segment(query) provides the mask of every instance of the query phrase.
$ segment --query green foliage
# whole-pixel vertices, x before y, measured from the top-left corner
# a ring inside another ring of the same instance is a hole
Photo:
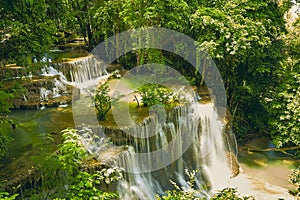
[[[283,46],[282,35],[285,30],[284,26],[285,22],[283,16],[290,5],[287,0],[282,1],[264,0],[238,0],[220,1],[168,0],[164,1],[124,0],[91,1],[85,0],[55,0],[51,1],[41,0],[36,2],[16,0],[11,1],[5,0],[0,3],[0,11],[1,15],[0,28],[2,35],[0,46],[0,57],[10,60],[17,60],[20,64],[31,65],[34,58],[40,60],[44,55],[57,41],[57,33],[64,35],[76,35],[83,37],[89,49],[111,36],[130,29],[151,26],[168,28],[181,32],[190,36],[198,42],[200,48],[207,50],[217,65],[222,75],[227,93],[229,109],[233,115],[235,132],[240,136],[252,131],[268,132],[267,126],[268,114],[264,102],[267,91],[272,90],[278,82],[278,78],[282,72],[276,70],[284,56],[282,52]],[[204,70],[202,76],[195,72],[194,67],[189,68],[187,62],[178,58],[172,53],[162,51],[158,49],[142,49],[133,51],[117,60],[128,68],[146,63],[154,63],[169,64],[181,73],[189,76],[189,80],[198,86],[209,70]],[[295,28],[294,35],[290,34],[285,42],[289,43],[289,51],[293,61],[298,63],[295,67],[299,66],[299,62],[296,58],[299,51],[299,30]],[[110,105],[108,97],[100,92],[98,97],[104,104],[97,104],[98,120],[104,120]],[[116,41],[115,55],[118,55],[119,41]],[[109,50],[107,56],[111,56]]]
[[[94,97],[94,102],[97,113],[97,118],[100,120],[104,120],[106,119],[106,115],[109,110],[110,110],[111,106],[111,98],[108,93],[109,92],[109,88],[107,84],[103,84],[96,89],[96,93]]]
[[[185,172],[189,178],[189,182],[187,180],[188,188],[184,188],[184,187],[180,188],[177,184],[172,181],[171,182],[176,189],[177,190],[166,191],[167,196],[160,197],[158,196],[155,198],[158,200],[192,200],[190,199],[197,200],[201,200],[208,199],[204,197],[200,197],[201,191],[201,189],[196,189],[195,186],[195,179],[196,171],[189,172],[188,170],[185,170]],[[256,199],[252,196],[245,196],[239,197],[241,196],[237,194],[237,189],[235,188],[224,188],[224,189],[220,191],[213,195],[210,199],[213,200],[254,200]]]
[[[28,66],[32,64],[34,59],[40,61],[46,52],[53,46],[56,39],[55,37],[56,27],[53,21],[47,16],[48,6],[45,0],[41,0],[36,2],[19,0],[10,1],[6,0],[0,3],[1,21],[0,28],[5,34],[9,35],[9,38],[0,43],[1,50],[0,53],[0,57],[17,61],[18,65]]]
[[[261,101],[265,94],[267,89],[272,87],[272,85],[276,80],[276,76],[273,71],[281,59],[282,54],[278,51],[283,47],[283,43],[279,39],[280,34],[284,32],[284,23],[282,10],[277,3],[271,0],[266,1],[236,0],[224,1],[201,2],[191,17],[191,35],[197,39],[200,47],[210,53],[222,75],[227,93],[227,99],[230,110],[234,118],[233,122],[235,131],[239,137],[251,131],[265,131],[266,127],[267,112]]]
[[[137,89],[142,98],[143,105],[146,107],[150,107],[154,105],[158,105],[167,106],[170,102],[172,98],[173,92],[168,88],[164,86],[156,84],[146,84]]]
[[[189,199],[197,200],[201,200],[206,198],[201,198],[199,197],[200,191],[195,188],[195,179],[196,171],[189,172],[188,170],[185,170],[185,172],[189,179],[187,182],[188,186],[188,188],[182,187],[181,189],[175,182],[171,181],[176,190],[166,191],[167,196],[163,196],[161,197],[157,196],[156,199],[157,200],[191,200]]]
[[[62,169],[69,173],[71,175],[78,170],[84,159],[85,160],[87,156],[87,153],[83,146],[82,146],[79,135],[78,135],[77,131],[76,131],[72,129],[66,129],[62,131],[63,143],[59,145],[59,151],[58,162],[62,164]]]
[[[244,196],[240,197],[237,193],[237,192],[236,188],[226,188],[221,191],[215,194],[211,199],[212,200],[254,200],[256,199],[252,196]]]
[[[82,163],[86,161],[88,154],[86,150],[82,147],[81,139],[76,130],[72,129],[66,129],[62,131],[63,141],[59,146],[57,151],[49,156],[42,155],[35,158],[36,168],[41,171],[42,177],[42,184],[41,188],[32,189],[33,194],[30,199],[56,198],[60,199],[66,197],[69,199],[85,200],[86,199],[112,199],[118,196],[116,192],[104,192],[99,188],[103,185],[107,185],[122,178],[122,176],[119,169],[115,168],[110,168],[90,173],[81,170]]]
[[[276,93],[272,99],[268,99],[269,107],[270,118],[269,123],[271,127],[271,135],[274,141],[277,146],[281,147],[288,144],[300,145],[300,100],[299,102],[300,96],[300,74],[295,74],[292,76],[275,91]]]
[[[107,168],[109,169],[104,169],[100,171],[96,171],[93,175],[87,172],[79,172],[79,173],[76,177],[74,183],[70,186],[69,197],[69,198],[74,199],[82,200],[89,199],[110,199],[118,197],[117,193],[111,192],[104,192],[99,189],[102,183],[103,184],[109,184],[122,178],[120,171],[115,168]]]
[[[10,110],[9,109],[11,105],[9,101],[8,100],[13,98],[14,96],[11,94],[4,91],[0,91],[0,117],[6,117],[4,116],[10,112]],[[1,84],[0,86],[1,88]]]
[[[69,185],[77,174],[80,168],[81,164],[86,157],[87,153],[80,142],[79,137],[76,130],[72,129],[66,129],[61,132],[62,134],[63,142],[58,146],[58,150],[53,153],[54,154],[48,155],[47,151],[40,151],[44,152],[39,155],[32,158],[35,164],[34,168],[41,171],[41,178],[42,186],[38,189],[42,191],[35,194],[38,198],[42,198],[41,196],[45,194],[54,195],[53,192],[55,192],[59,195],[60,193],[64,194],[66,192],[64,186],[65,185]],[[40,148],[49,147],[49,143],[53,143],[53,139],[51,137],[47,137],[42,143],[37,145],[35,148]]]
[[[116,79],[120,79],[121,77],[120,71],[117,69],[116,70],[112,72],[112,77]]]
[[[11,140],[11,138],[6,135],[6,132],[9,125],[9,122],[7,118],[7,114],[11,112],[10,111],[9,109],[11,105],[8,100],[14,97],[13,96],[13,95],[4,91],[0,91],[0,159],[5,157],[8,153],[8,145]],[[0,86],[1,88],[1,84]]]
[[[285,45],[286,60],[284,60],[278,68],[276,72],[279,76],[277,81],[278,85],[268,92],[267,96],[264,102],[268,109],[269,115],[269,121],[271,136],[275,144],[280,147],[288,145],[300,145],[300,100],[300,61],[299,63],[300,55],[299,51],[300,47],[300,18],[294,24],[285,37],[286,39]]]
[[[291,183],[296,186],[296,190],[294,191],[290,191],[299,198],[300,196],[300,168],[299,166],[295,169],[293,169],[291,175],[290,174],[289,179],[290,183]]]
[[[1,159],[7,156],[8,154],[8,145],[11,140],[11,138],[10,138],[4,134],[2,133],[0,133],[0,159]],[[4,129],[2,128],[0,128],[0,131]]]
[[[11,195],[7,192],[1,192],[0,190],[0,199],[3,200],[15,200],[18,195],[18,194]]]

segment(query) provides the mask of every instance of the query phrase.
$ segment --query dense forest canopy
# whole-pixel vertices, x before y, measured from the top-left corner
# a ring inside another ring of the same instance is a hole
[[[67,48],[68,43],[79,38],[85,45],[75,47],[90,51],[110,37],[127,30],[150,27],[161,27],[177,31],[191,37],[199,47],[209,53],[222,75],[227,95],[227,102],[230,124],[238,140],[242,141],[250,135],[270,137],[278,149],[296,158],[300,158],[300,17],[287,22],[287,13],[294,3],[289,0],[134,0],[0,0],[0,9],[0,89],[0,159],[7,157],[10,138],[7,130],[17,127],[8,116],[13,106],[11,102],[23,93],[24,89],[20,83],[22,79],[27,79],[30,75],[39,73],[40,68],[45,66],[47,58],[51,58],[53,50]],[[82,164],[89,159],[87,151],[79,141],[77,130],[67,129],[61,132],[62,140],[53,154],[42,153],[37,156],[30,156],[34,163],[31,170],[38,169],[43,180],[31,187],[29,192],[32,197],[38,199],[49,197],[65,197],[73,199],[84,199],[93,198],[113,199],[119,196],[114,192],[103,192],[98,186],[116,181],[122,178],[117,169],[104,169],[93,174],[82,170]],[[146,49],[133,50],[117,59],[114,64],[121,65],[127,70],[140,65],[150,63],[166,64],[181,73],[195,88],[205,86],[206,65],[200,73],[181,57],[173,53],[157,49]],[[144,106],[151,105],[161,102],[171,104],[169,100],[171,92],[166,88],[150,84],[139,88]],[[108,87],[105,83],[97,89],[94,101],[99,120],[105,120],[108,112],[112,106]],[[187,192],[178,187],[178,191],[168,191],[162,199],[192,199],[198,191],[194,186],[193,178],[196,172],[187,172],[191,191]],[[252,199],[252,197],[236,197],[237,189],[226,188],[215,195],[212,199]],[[7,65],[22,69],[22,77],[16,78],[11,74],[2,74]],[[298,187],[296,193],[300,194],[300,172],[298,167],[290,177],[290,181]],[[48,136],[39,144],[35,144],[39,150],[54,142],[53,138]],[[10,197],[8,193],[3,193],[0,182],[0,199],[15,199],[18,194]],[[14,78],[15,85],[7,86],[8,81]],[[22,196],[22,186],[19,185],[13,193],[19,189]],[[118,45],[116,40],[116,54],[118,54]]]
[[[236,134],[240,139],[251,133],[256,132],[272,136],[275,142],[279,146],[300,144],[299,79],[299,30],[300,24],[298,19],[290,30],[286,30],[284,15],[292,4],[286,0],[279,1],[271,0],[236,0],[222,1],[212,0],[206,1],[184,0],[151,1],[139,0],[108,0],[104,1],[94,0],[3,0],[0,4],[0,11],[1,15],[0,28],[1,39],[0,48],[1,65],[13,63],[26,67],[27,71],[35,71],[39,62],[46,56],[48,52],[59,44],[65,43],[69,37],[83,37],[88,51],[112,35],[131,29],[152,26],[167,28],[181,32],[193,38],[204,49],[209,52],[222,75],[227,94],[227,102],[233,118],[233,127]],[[203,84],[201,76],[190,69],[185,61],[169,53],[151,49],[145,49],[130,53],[117,61],[127,68],[156,60],[158,62],[171,64],[174,68],[186,75],[191,82],[196,85]],[[0,108],[1,117],[9,112],[6,100],[12,98],[16,91],[3,90],[0,94],[1,103]]]

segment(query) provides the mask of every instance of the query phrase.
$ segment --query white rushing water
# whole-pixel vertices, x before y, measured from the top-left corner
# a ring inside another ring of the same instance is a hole
[[[94,57],[91,54],[90,56],[84,57],[80,59],[76,59],[72,61],[65,62],[59,63],[54,64],[53,67],[60,71],[67,77],[68,81],[78,83],[83,83],[93,79],[95,79],[99,77],[107,74],[106,69],[106,67],[103,62],[98,60]]]
[[[164,195],[166,190],[175,189],[170,180],[186,190],[190,189],[187,182],[188,178],[185,173],[185,169],[191,171],[195,170],[199,171],[195,177],[195,189],[204,188],[208,185],[210,190],[204,190],[197,195],[203,197],[209,197],[211,190],[220,189],[229,181],[231,173],[228,167],[225,154],[229,151],[230,147],[226,146],[224,140],[224,119],[219,119],[216,108],[213,103],[204,104],[196,103],[177,107],[168,112],[165,120],[162,120],[156,115],[146,118],[144,122],[130,127],[120,128],[116,129],[98,126],[98,122],[95,116],[91,115],[94,110],[91,91],[101,81],[106,81],[108,77],[103,63],[90,56],[70,62],[57,64],[47,69],[44,74],[53,74],[60,75],[63,80],[71,82],[80,89],[81,95],[74,100],[72,108],[75,124],[80,125],[82,141],[88,151],[101,161],[109,162],[111,166],[117,166],[124,169],[124,174],[125,178],[119,183],[118,189],[122,200],[142,200],[155,199],[155,194]],[[42,98],[47,98],[46,90]]]
[[[119,186],[119,190],[121,199],[128,200],[139,199],[143,200],[150,199],[155,199],[156,194],[164,195],[164,191],[170,189],[175,189],[170,182],[171,180],[181,186],[188,190],[187,177],[184,172],[187,168],[190,171],[199,170],[200,175],[196,177],[196,183],[195,188],[200,188],[208,182],[212,190],[221,189],[229,182],[231,173],[227,165],[225,154],[228,148],[225,145],[223,138],[223,128],[224,124],[218,119],[218,115],[213,104],[198,104],[193,109],[179,108],[169,114],[177,116],[163,125],[156,122],[155,128],[146,126],[130,130],[137,131],[141,135],[149,135],[152,130],[156,132],[155,139],[146,137],[139,141],[134,139],[134,144],[139,147],[138,149],[131,144],[131,146],[126,154],[121,154],[116,161],[116,165],[123,168],[127,171],[126,178]],[[163,168],[153,171],[149,170],[154,163],[163,163]],[[157,147],[164,149],[162,154],[153,154]],[[167,158],[174,160],[171,164],[164,166]],[[139,156],[141,152],[150,154],[146,157]],[[208,196],[207,191],[203,191],[199,196]],[[167,140],[169,140],[169,146],[166,148]],[[177,160],[176,155],[181,155]],[[171,142],[177,138],[174,143]]]
[[[43,68],[42,70],[41,76],[49,76],[53,77],[53,83],[51,87],[40,87],[40,101],[47,101],[54,98],[61,96],[67,89],[66,85],[70,85],[74,86],[79,89],[81,93],[87,93],[91,95],[96,86],[101,80],[106,79],[110,76],[106,71],[106,67],[102,61],[98,61],[94,56],[90,55],[85,57],[75,59],[67,62],[57,63],[49,63],[47,67]]]

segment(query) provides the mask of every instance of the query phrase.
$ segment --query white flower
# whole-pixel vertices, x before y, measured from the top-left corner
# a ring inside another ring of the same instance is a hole
[[[105,170],[104,175],[105,177],[109,177],[110,174],[106,171]]]
[[[115,172],[115,170],[111,168],[110,167],[107,171],[108,174],[111,174]]]
[[[231,35],[229,32],[225,37],[227,39],[229,39]]]
[[[111,182],[109,178],[105,178],[105,182],[106,184],[110,184]]]

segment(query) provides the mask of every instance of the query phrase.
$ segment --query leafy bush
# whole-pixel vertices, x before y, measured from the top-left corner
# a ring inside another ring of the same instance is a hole
[[[67,199],[85,200],[86,199],[111,199],[117,197],[117,193],[113,192],[103,192],[100,188],[100,186],[109,184],[122,178],[120,171],[116,168],[110,169],[112,168],[105,169],[91,173],[86,172],[81,169],[82,163],[86,161],[88,157],[88,153],[84,148],[81,142],[81,137],[75,129],[66,129],[62,131],[63,142],[59,146],[56,152],[48,156],[36,157],[36,168],[41,171],[42,177],[42,183],[41,188],[33,188],[32,190],[35,194],[31,195],[31,199],[37,199],[54,198],[61,199],[67,197]]]
[[[13,95],[4,91],[0,91],[0,116],[4,116],[11,111],[9,109],[11,105],[9,101],[7,101],[11,98],[13,98]],[[1,90],[2,89],[1,86],[3,85],[0,85]]]
[[[174,186],[176,190],[172,190],[166,191],[167,196],[160,197],[158,196],[157,195],[156,200],[192,200],[190,199],[197,200],[205,199],[199,196],[201,192],[195,189],[195,179],[196,171],[189,172],[188,170],[185,170],[186,175],[189,177],[189,181],[187,181],[188,187],[189,188],[182,187],[181,189],[175,182],[171,181],[172,185]]]
[[[292,193],[293,194],[297,196],[298,197],[300,197],[300,168],[299,166],[295,169],[293,169],[291,175],[289,176],[289,180],[292,184],[296,186],[296,191],[291,191]]]
[[[278,75],[278,85],[274,89],[270,91],[269,97],[265,99],[269,114],[270,114],[269,120],[269,124],[271,128],[271,135],[274,142],[279,147],[287,145],[289,146],[294,145],[300,145],[300,100],[300,56],[299,52],[300,44],[300,18],[298,18],[289,31],[284,37],[285,43],[286,44],[285,49],[286,57],[276,71]]]
[[[1,192],[0,190],[0,199],[3,200],[15,200],[18,195],[19,194],[15,194],[11,196],[10,195],[8,192]]]
[[[109,89],[107,84],[103,84],[96,89],[96,93],[94,97],[94,102],[97,113],[97,116],[98,120],[105,120],[107,112],[110,110],[111,106],[111,97],[108,95]]]
[[[185,170],[185,172],[188,176],[189,177],[189,181],[187,182],[188,186],[188,188],[183,187],[181,188],[175,183],[171,181],[176,190],[166,191],[166,196],[161,197],[157,196],[155,200],[192,200],[190,199],[197,200],[204,200],[208,199],[206,197],[202,197],[201,193],[202,193],[200,189],[196,189],[195,186],[195,179],[196,171],[189,172],[188,170]],[[237,189],[235,188],[224,188],[224,189],[217,193],[212,197],[209,199],[214,200],[254,200],[256,199],[252,196],[244,196],[240,197],[237,193]]]
[[[271,131],[271,135],[275,144],[280,147],[291,143],[295,145],[300,145],[300,122],[299,124],[300,116],[300,89],[299,85],[300,81],[300,76],[295,74],[287,79],[285,83],[278,89],[277,94],[275,94],[274,98],[270,99],[269,106],[270,118],[269,123],[272,129]]]
[[[62,169],[69,173],[71,175],[77,172],[77,171],[82,163],[87,157],[87,152],[82,145],[80,141],[80,136],[78,135],[77,130],[71,129],[66,129],[62,131],[63,142],[59,147],[59,152],[58,156],[57,154],[58,162],[62,164]]]
[[[0,134],[0,159],[6,157],[8,153],[8,147],[9,141],[12,141],[10,140],[12,139],[7,136],[1,133]],[[0,130],[1,132],[1,127]]]
[[[116,69],[112,74],[112,77],[116,79],[120,79],[121,77],[120,70]]]
[[[159,104],[165,106],[170,102],[173,94],[173,92],[169,89],[164,86],[156,84],[146,84],[138,88],[138,92],[141,96],[144,107],[150,107],[150,106]]]
[[[256,199],[252,196],[245,196],[239,197],[239,195],[237,193],[237,189],[235,188],[224,188],[223,190],[215,194],[211,199],[212,200],[254,200]]]
[[[0,91],[0,159],[5,157],[8,153],[8,145],[11,138],[4,134],[7,130],[8,121],[7,116],[8,113],[10,112],[9,107],[10,109],[10,104],[8,100],[11,98],[13,98],[13,95],[9,93],[2,91]],[[0,87],[2,90],[2,86],[0,83]]]
[[[79,172],[70,188],[68,195],[70,199],[78,199],[82,200],[91,199],[109,199],[113,198],[118,197],[118,194],[113,192],[103,192],[103,191],[99,189],[101,184],[105,184],[103,183],[109,184],[114,181],[116,181],[122,178],[120,171],[117,170],[112,168],[108,168],[110,169],[104,169],[100,171],[96,171],[93,175],[87,172]]]

